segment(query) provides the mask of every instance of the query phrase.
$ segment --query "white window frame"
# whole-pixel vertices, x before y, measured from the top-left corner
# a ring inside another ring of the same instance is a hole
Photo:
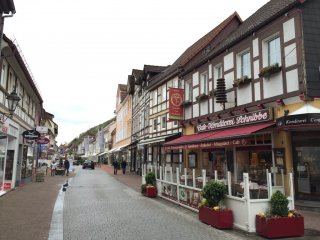
[[[165,115],[161,117],[161,129],[166,129],[166,124],[167,122],[166,115]]]
[[[166,85],[163,85],[161,91],[162,102],[166,101],[167,99],[167,90]]]
[[[280,37],[278,36],[275,37],[267,41],[268,55],[268,66],[273,65],[277,63],[280,65],[281,65],[281,48]]]
[[[242,77],[246,76],[250,78],[251,76],[251,56],[250,51],[246,51],[241,54],[240,55],[240,69],[241,77]]]
[[[186,101],[190,100],[191,102],[192,98],[192,83],[191,79],[187,80],[185,82],[185,99]]]
[[[157,131],[157,118],[154,118],[153,121],[153,130],[154,132]]]
[[[208,72],[203,72],[205,73],[201,73],[200,76],[200,94],[208,94]]]

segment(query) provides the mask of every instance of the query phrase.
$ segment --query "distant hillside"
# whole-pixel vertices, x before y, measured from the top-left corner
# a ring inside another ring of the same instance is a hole
[[[116,118],[115,117],[103,123],[91,128],[85,132],[80,134],[78,138],[73,139],[68,145],[69,147],[73,146],[77,146],[82,142],[84,137],[89,135],[91,136],[95,136],[99,130],[100,129],[102,129],[108,125],[113,121],[115,121]]]

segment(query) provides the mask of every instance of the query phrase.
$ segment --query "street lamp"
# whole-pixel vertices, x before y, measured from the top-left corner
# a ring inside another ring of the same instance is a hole
[[[18,104],[21,99],[17,94],[15,88],[6,98],[8,101],[8,109],[9,113],[6,113],[0,112],[2,115],[2,120],[4,123],[7,119],[8,118],[12,118]]]

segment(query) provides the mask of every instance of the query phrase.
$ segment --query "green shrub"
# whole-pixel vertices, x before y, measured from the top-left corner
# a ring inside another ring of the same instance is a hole
[[[276,192],[272,194],[271,201],[271,211],[272,215],[281,216],[283,217],[288,216],[289,209],[288,208],[288,204],[289,202],[287,198],[284,194],[279,191],[276,191]]]
[[[146,191],[146,188],[147,184],[142,184],[141,187],[141,192],[143,195]]]
[[[156,179],[155,174],[154,172],[150,172],[146,174],[145,178],[146,184],[153,185],[157,184],[156,183]]]
[[[205,197],[207,204],[207,206],[210,207],[218,206],[221,200],[223,200],[227,191],[227,189],[224,183],[218,181],[212,180],[210,180],[204,187],[202,191],[202,195],[204,199]]]

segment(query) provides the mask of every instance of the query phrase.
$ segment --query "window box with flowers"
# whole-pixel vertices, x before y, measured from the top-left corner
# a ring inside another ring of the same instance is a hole
[[[271,209],[265,213],[263,212],[256,215],[256,231],[258,235],[268,238],[278,238],[300,236],[304,236],[304,217],[295,210],[288,210],[288,199],[280,191],[276,191],[271,198]]]
[[[233,85],[234,87],[238,87],[242,86],[251,82],[251,78],[249,78],[249,77],[245,75],[238,79],[235,79]]]
[[[199,207],[199,220],[216,228],[221,229],[229,229],[233,228],[233,213],[231,209],[224,208],[219,206],[220,202],[224,199],[227,189],[224,183],[214,180],[210,180],[205,186],[201,194],[203,198]]]
[[[200,95],[196,97],[196,101],[199,101],[197,102],[208,99],[209,97],[210,96],[205,93],[201,93]]]
[[[214,90],[210,90],[209,92],[209,96],[211,96],[212,98],[212,96],[216,97],[217,93],[217,91],[215,88]]]
[[[282,67],[277,63],[263,68],[260,70],[259,77],[261,77],[268,78],[274,74],[275,74],[281,71],[282,69]]]
[[[190,100],[186,100],[182,102],[181,105],[184,106],[188,106],[192,105],[192,101]]]

